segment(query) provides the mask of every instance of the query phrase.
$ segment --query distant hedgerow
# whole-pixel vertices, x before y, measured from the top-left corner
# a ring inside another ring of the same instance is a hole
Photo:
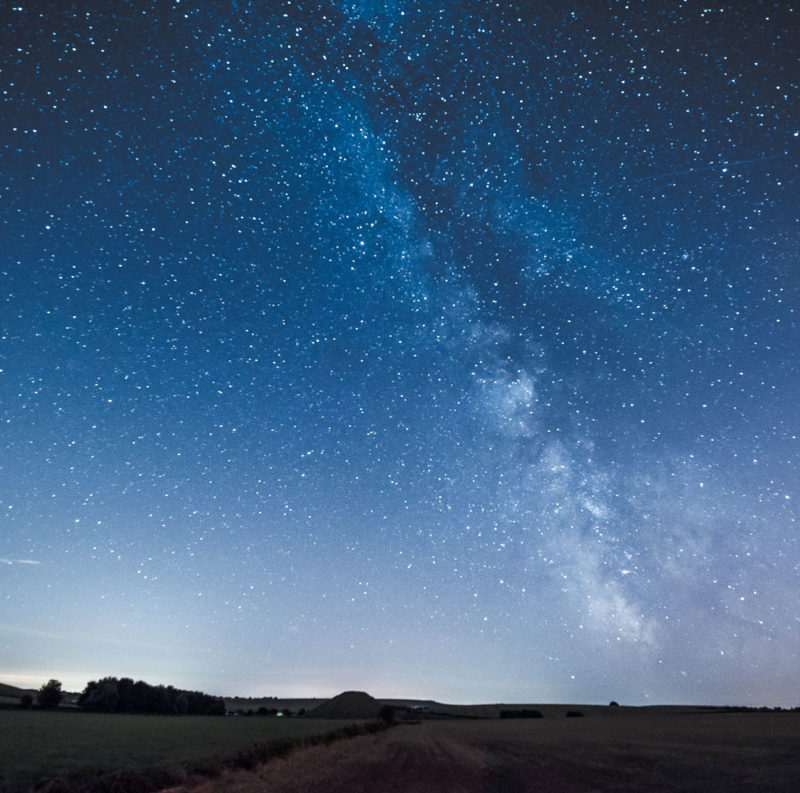
[[[187,691],[164,685],[153,686],[143,681],[134,682],[131,678],[106,677],[98,681],[90,681],[78,701],[78,706],[86,710],[100,712],[190,715],[225,715],[224,699],[194,691]]]

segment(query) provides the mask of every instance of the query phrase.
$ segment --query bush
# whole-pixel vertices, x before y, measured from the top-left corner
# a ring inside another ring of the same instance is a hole
[[[584,713],[580,711],[574,710],[571,710],[566,712],[566,718],[584,717]]]
[[[33,698],[31,694],[25,694],[20,697],[19,706],[22,709],[28,709],[32,707],[33,703]]]
[[[543,714],[539,711],[535,709],[519,709],[517,710],[502,710],[500,713],[500,719],[521,718],[543,718]]]

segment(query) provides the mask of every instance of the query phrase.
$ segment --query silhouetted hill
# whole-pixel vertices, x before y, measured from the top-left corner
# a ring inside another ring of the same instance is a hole
[[[36,689],[24,689],[4,683],[0,683],[0,696],[5,697],[13,697],[18,698],[25,694],[36,694]]]
[[[361,720],[362,719],[374,719],[378,717],[381,705],[376,699],[364,692],[349,691],[342,693],[312,710],[307,715],[312,718]]]

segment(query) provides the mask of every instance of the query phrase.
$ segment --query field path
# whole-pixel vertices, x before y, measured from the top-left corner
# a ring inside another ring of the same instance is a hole
[[[301,750],[284,759],[273,761],[254,772],[234,771],[193,789],[192,793],[264,793],[271,791],[289,793],[383,793],[445,791],[449,793],[470,793],[484,790],[482,781],[484,774],[482,751],[477,752],[447,733],[439,734],[431,731],[423,737],[420,732],[428,725],[397,727],[386,732]]]
[[[612,719],[471,721],[433,722],[398,727],[379,733],[301,750],[251,771],[231,771],[191,788],[191,793],[580,793],[643,791],[650,793],[757,793],[796,793],[800,788],[800,714],[751,714],[709,717],[698,716]]]

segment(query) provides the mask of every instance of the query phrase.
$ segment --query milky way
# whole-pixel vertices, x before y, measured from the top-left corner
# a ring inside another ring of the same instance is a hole
[[[53,676],[76,690],[100,675],[127,676],[226,694],[334,694],[346,688],[457,701],[682,702],[796,705],[800,674],[800,541],[798,537],[800,217],[797,13],[785,2],[700,3],[287,2],[36,3],[3,9],[0,84],[0,274],[0,680],[34,686]]]

